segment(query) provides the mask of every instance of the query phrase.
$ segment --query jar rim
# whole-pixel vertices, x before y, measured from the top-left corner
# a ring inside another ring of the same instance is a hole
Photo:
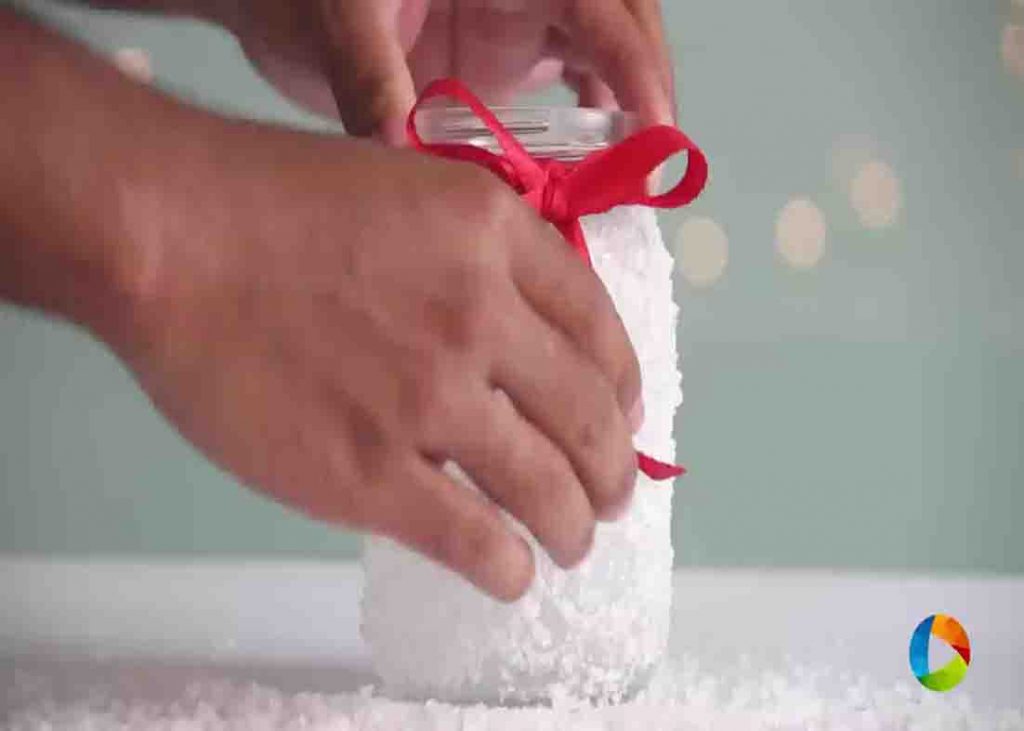
[[[490,108],[498,119],[533,156],[568,161],[580,160],[587,155],[622,140],[640,128],[638,117],[630,112],[589,108],[526,106],[500,106]],[[481,120],[468,109],[461,107],[429,107],[418,111],[416,117],[417,130],[424,141],[430,143],[444,142],[470,144],[496,152],[500,151],[497,141]]]

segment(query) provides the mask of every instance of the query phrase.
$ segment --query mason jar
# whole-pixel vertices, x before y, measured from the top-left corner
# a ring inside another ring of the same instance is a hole
[[[510,605],[493,600],[447,569],[382,537],[367,537],[364,547],[365,582],[362,600],[362,631],[387,694],[398,698],[514,704],[544,703],[563,698],[615,703],[641,690],[666,650],[670,622],[672,547],[670,536],[672,483],[653,481],[639,472],[632,508],[617,522],[598,524],[592,551],[582,564],[571,570],[560,569],[516,521],[535,554],[536,576],[525,596]],[[633,443],[639,450],[667,461],[674,458],[673,421],[682,396],[675,341],[677,310],[672,293],[672,258],[666,249],[652,209],[626,205],[582,220],[592,263],[615,304],[638,355],[642,376],[645,420]],[[635,128],[630,114],[575,108],[498,108],[495,115],[534,157],[572,162],[625,137]],[[469,143],[500,152],[491,133],[467,110],[431,107],[418,113],[416,126],[425,141]],[[472,489],[472,482],[451,462],[444,469]]]

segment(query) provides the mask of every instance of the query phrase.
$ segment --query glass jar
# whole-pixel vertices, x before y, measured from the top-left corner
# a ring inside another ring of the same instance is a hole
[[[362,630],[387,693],[396,697],[460,702],[541,703],[563,698],[610,702],[626,699],[642,688],[666,649],[670,621],[672,550],[670,535],[672,484],[656,483],[640,473],[631,510],[616,523],[599,523],[592,552],[582,564],[568,572],[559,568],[517,522],[534,551],[537,577],[524,597],[511,605],[494,601],[448,570],[383,538],[367,537],[364,549],[365,583],[362,602]],[[629,206],[585,218],[582,222],[594,267],[611,295],[637,352],[642,372],[646,421],[633,441],[639,450],[665,460],[674,457],[673,420],[682,397],[675,342],[677,308],[672,299],[672,259],[665,247],[652,209]],[[636,127],[630,115],[588,109],[500,108],[493,111],[532,155],[571,162],[623,138]],[[498,151],[492,135],[474,115],[461,109],[433,108],[419,112],[416,125],[425,141],[472,143]],[[444,469],[471,488],[473,483],[451,462]]]

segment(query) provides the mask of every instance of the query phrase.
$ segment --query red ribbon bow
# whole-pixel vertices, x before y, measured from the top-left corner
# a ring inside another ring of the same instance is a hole
[[[407,136],[413,148],[442,157],[470,162],[486,167],[507,183],[544,218],[556,226],[568,243],[591,265],[591,261],[579,219],[583,216],[605,212],[618,205],[643,205],[656,208],[675,208],[688,204],[699,195],[707,179],[707,161],[701,150],[679,129],[666,125],[652,126],[637,132],[619,143],[597,151],[571,165],[555,160],[534,158],[482,102],[456,79],[443,79],[428,84],[407,119]],[[504,154],[500,155],[474,145],[451,143],[425,143],[418,134],[415,122],[416,112],[426,100],[442,96],[454,99],[466,105],[493,134]],[[687,170],[682,179],[668,192],[652,196],[647,193],[647,177],[669,157],[683,151],[687,152]],[[659,461],[637,451],[638,466],[650,479],[663,480],[684,474],[685,468]]]

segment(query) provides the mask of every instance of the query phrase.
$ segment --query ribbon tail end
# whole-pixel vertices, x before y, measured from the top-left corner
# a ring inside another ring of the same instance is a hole
[[[671,479],[686,474],[687,470],[682,466],[672,464],[659,461],[643,453],[637,452],[638,468],[651,479],[657,481],[662,481]]]

